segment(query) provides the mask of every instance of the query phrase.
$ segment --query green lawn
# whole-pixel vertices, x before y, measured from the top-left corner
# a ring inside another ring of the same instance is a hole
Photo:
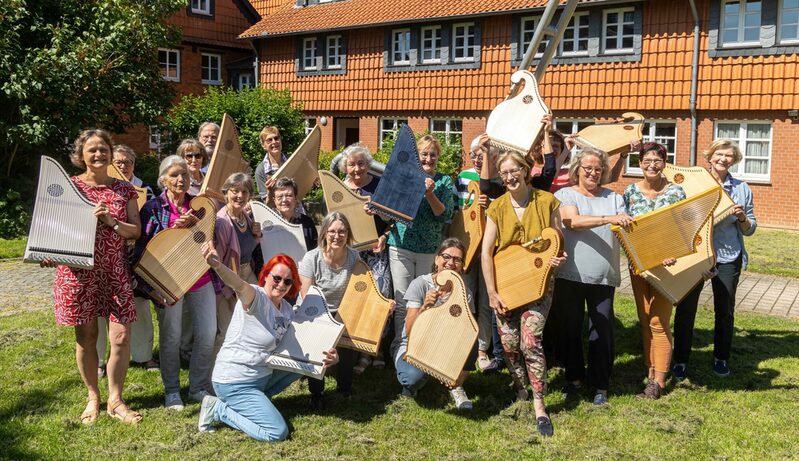
[[[560,369],[551,374],[551,391],[547,399],[557,434],[546,441],[536,436],[534,416],[528,404],[512,403],[509,375],[483,376],[475,373],[464,385],[476,408],[470,413],[455,413],[443,387],[433,382],[421,391],[417,401],[397,398],[400,389],[391,371],[370,369],[355,382],[355,395],[350,402],[329,395],[327,413],[315,416],[307,408],[308,390],[296,383],[275,400],[292,427],[293,439],[273,445],[256,442],[227,427],[209,435],[196,432],[199,404],[190,404],[179,414],[162,408],[163,392],[158,374],[135,369],[129,375],[125,399],[145,416],[139,427],[127,427],[102,414],[95,426],[83,427],[76,420],[84,406],[85,393],[75,366],[72,329],[56,327],[50,310],[0,317],[0,377],[0,441],[0,458],[17,459],[442,459],[454,460],[513,459],[795,459],[799,444],[795,415],[799,414],[799,321],[740,313],[736,319],[736,336],[733,348],[732,376],[724,380],[712,374],[712,312],[700,308],[689,382],[669,387],[667,396],[656,402],[638,400],[633,396],[640,390],[643,373],[638,325],[630,298],[617,299],[617,357],[609,408],[593,409],[588,396],[579,403],[565,402],[557,390],[565,383]]]
[[[797,241],[799,237],[799,232],[764,228],[758,228],[753,236],[745,237],[745,243],[749,257],[749,265],[748,270],[752,272],[791,277],[799,277],[799,245]]]
[[[0,239],[0,259],[17,258],[22,257],[24,254],[27,238],[9,239]]]

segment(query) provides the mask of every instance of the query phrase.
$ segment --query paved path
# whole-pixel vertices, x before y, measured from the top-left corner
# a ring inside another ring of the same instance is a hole
[[[52,308],[52,286],[55,269],[44,269],[32,264],[24,264],[19,260],[0,261],[0,317],[22,311],[48,309]],[[746,311],[799,319],[799,278],[788,278],[744,272],[739,282],[736,309]],[[632,295],[628,272],[624,261],[622,261],[622,283],[618,292],[627,295]],[[700,304],[712,305],[712,292],[710,283],[706,283],[700,298]]]

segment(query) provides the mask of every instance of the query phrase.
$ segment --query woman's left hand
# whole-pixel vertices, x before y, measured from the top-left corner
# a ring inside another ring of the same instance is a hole
[[[733,206],[732,212],[741,223],[745,222],[747,218],[745,211],[742,205],[738,204],[737,204]]]
[[[561,256],[553,256],[551,257],[551,261],[552,267],[557,268],[558,268],[565,264],[568,258],[568,254],[564,251]]]
[[[339,362],[339,357],[336,348],[332,348],[327,351],[324,351],[325,358],[323,360],[323,366],[328,367],[333,366]]]
[[[718,269],[715,267],[711,268],[713,269],[707,271],[703,271],[702,276],[703,276],[703,280],[706,281],[711,279],[718,275]]]
[[[95,206],[94,211],[94,216],[98,218],[101,222],[107,226],[112,227],[116,221],[110,214],[110,212],[106,204],[102,202],[98,202]]]
[[[425,194],[429,194],[433,193],[435,186],[435,182],[430,178],[425,178]]]
[[[396,305],[396,301],[392,299],[393,300],[389,300],[389,314],[391,315],[395,311]]]
[[[385,248],[385,246],[387,238],[385,234],[382,234],[378,239],[378,240],[375,244],[372,249],[373,254],[378,254],[382,252]]]
[[[256,240],[260,240],[262,237],[262,232],[261,225],[258,221],[253,221],[252,226],[252,234],[255,238]]]
[[[668,259],[664,259],[663,264],[662,262],[663,266],[664,266],[668,267],[673,265],[676,264],[677,260],[676,258],[666,258]]]
[[[198,218],[193,215],[191,211],[187,211],[187,212],[183,214],[174,222],[173,227],[176,228],[186,228],[192,226],[198,222]]]

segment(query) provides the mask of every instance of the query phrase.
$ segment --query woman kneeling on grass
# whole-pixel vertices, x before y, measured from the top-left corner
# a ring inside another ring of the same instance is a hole
[[[238,298],[223,345],[217,357],[212,380],[217,397],[207,396],[203,399],[197,428],[204,432],[213,432],[213,422],[220,421],[260,441],[280,441],[288,436],[287,424],[270,399],[302,376],[284,370],[274,370],[265,364],[265,359],[283,337],[293,317],[293,308],[284,298],[295,298],[299,292],[300,284],[295,261],[283,254],[276,255],[265,264],[258,277],[259,286],[250,285],[221,263],[220,259],[212,244],[205,243],[202,250],[208,264],[212,267],[223,282],[235,291]],[[324,365],[331,366],[338,362],[338,354],[334,348],[325,353]]]

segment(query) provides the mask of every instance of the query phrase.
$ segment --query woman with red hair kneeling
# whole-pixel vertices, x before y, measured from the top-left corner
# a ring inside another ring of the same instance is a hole
[[[284,254],[276,255],[263,266],[258,278],[258,286],[248,284],[223,264],[212,244],[208,242],[203,247],[203,253],[208,263],[224,283],[235,291],[238,298],[224,342],[217,358],[212,377],[212,381],[217,397],[207,396],[203,399],[199,419],[198,427],[200,431],[213,432],[213,422],[220,421],[260,441],[279,441],[287,438],[288,430],[286,422],[270,400],[302,375],[291,372],[271,369],[265,362],[266,357],[275,349],[285,333],[293,317],[292,305],[283,298],[295,298],[300,290],[299,276],[295,262]],[[335,348],[326,352],[325,366],[331,366],[339,361]]]

